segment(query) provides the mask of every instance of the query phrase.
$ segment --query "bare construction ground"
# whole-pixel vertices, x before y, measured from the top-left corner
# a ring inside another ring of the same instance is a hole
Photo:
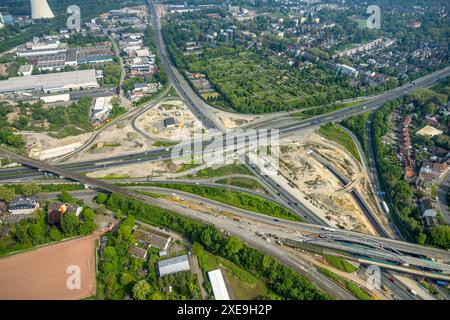
[[[95,241],[98,237],[98,233],[94,233],[94,235],[58,243],[40,248],[32,251],[21,253],[1,259],[0,260],[0,299],[5,300],[32,299],[57,300],[82,299],[94,295],[96,291],[95,256]],[[79,266],[81,275],[81,289],[68,289],[66,284],[67,280],[71,275],[66,273],[69,266]]]
[[[88,161],[100,159],[107,157],[117,156],[121,155],[132,154],[158,148],[154,146],[154,141],[144,137],[133,129],[129,121],[118,123],[107,128],[97,136],[90,147],[74,156],[70,157],[70,161]]]
[[[138,129],[144,132],[149,136],[156,140],[173,141],[177,142],[187,135],[192,135],[194,128],[201,128],[201,124],[192,113],[188,107],[181,101],[166,101],[158,104],[156,107],[149,110],[143,114],[136,120],[135,124]],[[164,124],[164,120],[172,118],[176,124],[167,128]]]
[[[92,133],[85,133],[80,135],[72,136],[67,137],[62,139],[57,139],[52,137],[45,133],[31,132],[24,132],[20,134],[22,134],[24,138],[26,143],[26,147],[29,151],[29,156],[33,158],[39,159],[42,152],[46,150],[62,147],[70,145],[81,145],[85,143],[92,135]],[[70,153],[70,150],[66,151]]]
[[[149,162],[143,162],[121,166],[108,168],[101,170],[87,173],[87,176],[95,178],[135,178],[143,178],[147,177],[160,178],[175,178],[182,177],[208,166],[204,164],[193,166],[189,164],[176,164],[168,160],[161,160],[163,161]]]
[[[353,187],[358,188],[374,211],[379,212],[372,197],[367,195],[374,193],[370,190],[367,175],[360,163],[351,156],[344,148],[337,144],[329,141],[315,133],[311,133],[302,140],[296,143],[287,145],[281,147],[282,155],[280,162],[280,170],[282,175],[275,178],[288,183],[293,194],[319,216],[325,219],[332,225],[346,229],[374,234],[373,228],[348,191]],[[306,153],[310,149],[314,150],[328,160],[342,173],[353,181],[347,188],[326,168],[316,160]]]

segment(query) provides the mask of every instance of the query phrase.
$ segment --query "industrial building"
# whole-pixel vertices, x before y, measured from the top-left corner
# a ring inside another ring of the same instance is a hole
[[[160,277],[162,277],[169,274],[176,273],[182,271],[189,271],[190,267],[187,255],[183,255],[181,256],[180,256],[164,260],[158,262],[158,268]]]
[[[164,122],[164,127],[167,128],[172,128],[176,126],[175,119],[172,117],[164,119],[163,124]]]
[[[71,101],[70,100],[70,94],[58,94],[60,95],[43,96],[39,98],[45,103],[65,102]]]
[[[15,93],[25,91],[33,91],[43,93],[51,93],[62,92],[71,90],[90,89],[99,88],[99,85],[97,81],[95,69],[86,70],[58,73],[37,75],[33,75],[26,77],[13,77],[6,80],[0,81],[0,93]]]
[[[94,119],[96,119],[100,120],[108,116],[111,111],[113,107],[112,102],[112,97],[100,97],[95,100],[94,106],[92,110],[92,115]]]
[[[31,15],[32,19],[49,19],[54,18],[54,15],[47,2],[47,0],[30,0],[31,8]]]
[[[208,276],[210,280],[215,300],[230,300],[229,294],[225,283],[221,269],[217,269],[212,271],[208,272]]]
[[[67,44],[61,42],[56,38],[49,36],[47,36],[42,39],[37,38],[39,37],[34,37],[32,41],[26,43],[25,48],[17,51],[16,55],[20,57],[28,57],[48,55],[52,55],[60,53],[64,53],[67,49]]]

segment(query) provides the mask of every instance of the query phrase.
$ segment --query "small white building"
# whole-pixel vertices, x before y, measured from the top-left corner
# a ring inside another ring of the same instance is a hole
[[[176,273],[182,271],[189,271],[190,267],[187,255],[183,255],[181,256],[180,256],[164,260],[158,262],[158,268],[160,277],[162,277],[168,274]]]
[[[100,97],[95,100],[95,102],[92,111],[93,118],[100,120],[108,116],[111,111],[113,107],[112,102],[112,97]]]
[[[43,96],[39,98],[45,103],[65,102],[71,101],[70,100],[70,94],[58,94],[60,95],[57,95]]]
[[[18,74],[22,76],[31,76],[33,71],[33,65],[25,64],[26,65],[21,65],[18,70]]]
[[[215,300],[230,300],[229,294],[225,283],[221,269],[218,269],[208,272],[208,276],[210,280],[212,287]]]

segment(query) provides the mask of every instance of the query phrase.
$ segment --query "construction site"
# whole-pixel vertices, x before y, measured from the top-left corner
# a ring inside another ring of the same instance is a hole
[[[331,225],[343,229],[357,231],[375,235],[375,231],[353,197],[350,193],[353,189],[359,190],[371,210],[376,213],[379,219],[383,219],[383,215],[379,210],[366,172],[361,163],[352,156],[341,146],[327,140],[313,131],[303,139],[281,146],[281,153],[279,169],[280,175],[274,177],[280,185],[284,185],[298,199],[313,212]],[[321,156],[334,166],[341,174],[351,181],[345,186],[328,168],[311,156],[311,152]]]
[[[186,105],[181,101],[166,101],[149,110],[136,119],[135,123],[135,127],[149,137],[157,140],[178,142],[189,133],[192,134],[195,127],[200,128],[201,125]]]

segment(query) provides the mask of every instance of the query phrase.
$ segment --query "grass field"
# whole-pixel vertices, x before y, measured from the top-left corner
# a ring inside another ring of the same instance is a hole
[[[264,189],[264,188],[261,184],[256,181],[252,179],[242,178],[229,178],[231,179],[227,179],[217,180],[216,183],[218,183],[226,185],[230,185],[248,189],[253,190]]]
[[[245,165],[239,164],[231,164],[229,165],[224,166],[217,168],[208,168],[202,169],[197,172],[197,177],[206,178],[218,177],[230,175],[235,174],[240,174],[253,175],[250,170],[249,171]]]
[[[170,147],[178,144],[178,142],[159,141],[155,141],[157,142],[154,142],[153,146],[158,147]]]
[[[355,283],[351,282],[327,269],[321,267],[317,267],[317,270],[321,273],[328,277],[345,288],[350,292],[357,298],[360,300],[372,300],[374,299],[355,284]]]
[[[264,281],[255,277],[249,272],[239,267],[230,261],[218,256],[213,255],[203,250],[202,254],[199,258],[199,263],[201,268],[205,274],[210,271],[221,268],[221,269],[225,270],[233,292],[232,293],[237,300],[252,300],[264,296],[267,291]]]
[[[354,106],[363,102],[364,101],[357,101],[353,102],[343,103],[339,104],[335,103],[318,107],[304,110],[302,111],[291,113],[290,116],[298,119],[299,120],[307,119],[312,117],[315,116],[323,114],[342,109],[348,108]]]
[[[352,273],[358,270],[359,269],[344,259],[340,257],[332,255],[324,255],[325,260],[331,265],[335,267],[340,270],[350,273]]]
[[[353,140],[350,136],[345,130],[333,123],[329,123],[320,127],[319,131],[324,137],[341,145],[348,151],[351,153],[356,160],[361,161],[361,159],[356,145]]]

